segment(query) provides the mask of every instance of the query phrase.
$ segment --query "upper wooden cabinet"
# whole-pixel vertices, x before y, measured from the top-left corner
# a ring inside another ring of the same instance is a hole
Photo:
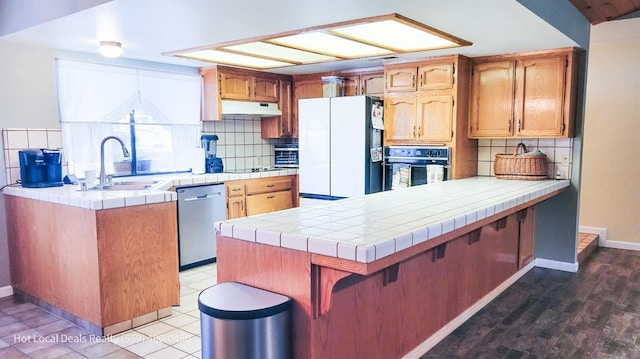
[[[291,101],[291,92],[282,94],[283,89],[290,90],[291,77],[290,76],[218,66],[213,66],[199,69],[203,79],[203,93],[202,116],[202,121],[218,120],[222,120],[221,109],[221,100],[232,100],[277,103],[281,106],[281,97],[284,97],[284,101]],[[283,87],[281,81],[289,82],[289,87]]]
[[[389,94],[385,99],[385,136],[388,142],[408,142],[414,144],[425,143],[448,142],[452,141],[453,131],[453,99],[451,95],[443,95],[443,96],[424,94],[417,96],[412,94],[401,93],[397,94]]]
[[[386,69],[386,93],[438,90],[447,89],[452,89],[455,77],[454,75],[455,67],[453,61],[437,61],[433,63],[417,64],[407,64],[389,65]]]
[[[572,137],[574,133],[575,113],[575,100],[577,73],[577,52],[574,48],[517,55],[494,56],[474,59],[472,75],[469,134],[470,138],[507,138],[511,137],[538,138]]]
[[[385,68],[386,85],[385,88],[386,93],[393,92],[411,92],[417,89],[416,81],[417,73],[417,65],[390,65]]]
[[[220,93],[221,99],[226,99],[268,102],[278,102],[279,96],[279,92],[278,79],[274,77],[248,73],[238,72],[231,70],[220,69],[219,73],[220,87]]]
[[[470,68],[470,59],[461,55],[437,57],[414,63],[390,64],[385,66],[386,86],[384,100],[384,145],[434,145],[451,147],[451,155],[450,180],[477,175],[477,141],[468,137],[468,116]]]
[[[344,88],[344,95],[349,96],[368,95],[382,97],[384,96],[385,80],[384,69],[363,72],[361,73],[349,73],[341,74],[337,75],[345,77]]]
[[[280,95],[278,104],[282,114],[281,116],[273,117],[266,117],[261,120],[261,138],[284,138],[297,137],[298,132],[297,127],[297,121],[294,122],[292,96],[293,96],[292,81],[284,80],[279,80],[279,91]]]

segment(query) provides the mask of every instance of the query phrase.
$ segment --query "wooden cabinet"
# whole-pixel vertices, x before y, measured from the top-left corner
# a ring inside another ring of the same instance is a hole
[[[243,100],[249,101],[268,102],[278,102],[279,98],[279,88],[277,78],[273,77],[247,73],[224,69],[219,71],[220,91],[220,95],[221,99]]]
[[[297,121],[294,121],[293,107],[292,98],[293,94],[292,81],[284,80],[279,80],[279,93],[280,95],[278,104],[282,114],[281,116],[269,117],[263,118],[261,121],[261,138],[288,138],[292,137],[296,138],[298,133],[297,126]]]
[[[418,80],[417,89],[421,91],[447,89],[452,89],[455,81],[454,73],[455,69],[453,62],[450,61],[446,62],[422,65],[417,68]]]
[[[227,197],[227,218],[229,219],[286,209],[298,206],[297,176],[293,175],[291,176],[280,176],[255,179],[230,181],[226,183]]]
[[[344,96],[351,96],[366,95],[382,97],[384,96],[385,81],[384,70],[380,69],[381,70],[367,71],[359,73],[346,73],[337,75],[345,78],[344,85]]]
[[[11,255],[11,278],[14,291],[54,307],[89,324],[100,329],[100,334],[108,335],[130,328],[132,319],[142,316],[157,318],[158,310],[169,309],[180,302],[180,286],[178,274],[178,259],[176,202],[165,202],[99,210],[95,210],[6,195],[8,244]],[[33,218],[47,218],[35,226]],[[129,327],[122,327],[125,321],[129,322]]]
[[[573,49],[558,50],[517,55],[495,56],[475,59],[472,73],[469,136],[473,138],[507,138],[511,137],[538,138],[572,137],[574,133],[575,113],[575,100],[577,69],[577,52]]]
[[[387,93],[392,92],[409,92],[416,91],[417,87],[416,85],[417,69],[417,65],[413,64],[408,65],[390,65],[385,67],[385,73],[386,83],[385,90]]]
[[[257,102],[280,103],[281,99],[282,81],[289,82],[289,90],[291,80],[290,76],[218,66],[201,68],[200,72],[203,79],[202,121],[218,120],[222,119],[221,110],[221,102],[223,99],[227,100],[250,101]],[[291,92],[284,94],[285,101],[290,101],[291,97]]]
[[[517,213],[517,218],[519,222],[519,239],[518,262],[518,269],[522,268],[534,260],[535,256],[535,235],[536,207],[532,206]]]
[[[385,141],[386,145],[399,144],[436,144],[450,143],[453,139],[455,128],[461,126],[455,126],[454,122],[458,122],[456,117],[455,97],[461,97],[460,101],[465,101],[466,97],[463,92],[459,95],[454,86],[457,57],[448,57],[419,63],[396,65],[391,65],[386,68],[386,76],[387,82],[385,102]],[[460,111],[460,121],[464,122],[466,117],[465,106]],[[464,74],[461,77],[464,82],[469,77]],[[462,60],[468,64],[467,59]]]
[[[236,218],[243,217],[247,215],[246,211],[245,198],[245,188],[244,184],[235,183],[236,181],[226,182],[227,204],[227,219],[231,219]]]
[[[468,83],[470,76],[470,59],[460,55],[433,58],[421,62],[390,65],[385,67],[386,81],[384,120],[385,125],[384,138],[384,146],[397,145],[435,145],[452,147],[450,179],[462,178],[477,175],[477,141],[468,138]]]

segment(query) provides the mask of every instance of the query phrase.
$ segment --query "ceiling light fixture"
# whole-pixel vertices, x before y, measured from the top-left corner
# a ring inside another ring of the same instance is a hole
[[[342,60],[392,56],[398,54],[466,46],[472,43],[397,14],[390,14],[303,29],[272,35],[165,53],[163,55],[184,57],[209,62],[258,69],[265,69]]]
[[[122,45],[120,42],[110,41],[100,41],[99,52],[104,56],[110,58],[115,58],[121,56],[123,53]]]

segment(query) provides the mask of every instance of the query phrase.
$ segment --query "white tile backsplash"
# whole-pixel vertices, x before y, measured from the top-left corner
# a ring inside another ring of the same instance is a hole
[[[61,129],[38,129],[16,128],[3,128],[2,134],[5,162],[5,172],[7,183],[12,184],[17,183],[20,179],[19,151],[25,149],[31,148],[38,149],[46,148],[51,149],[62,149],[61,140]],[[66,175],[68,171],[63,156],[62,176]]]
[[[265,139],[261,138],[261,120],[258,116],[226,116],[220,121],[203,122],[203,134],[216,134],[219,138],[217,145],[218,157],[222,158],[225,171],[240,171],[258,167],[272,167],[274,164],[274,144],[283,141],[291,142],[291,140]]]
[[[547,155],[548,165],[548,178],[555,178],[557,170],[560,170],[561,178],[566,179],[571,179],[571,167],[573,163],[572,153],[573,151],[573,138],[561,139],[486,139],[478,140],[478,157],[477,170],[479,176],[495,176],[493,169],[496,154],[513,154],[519,142],[524,143],[528,152],[533,152],[539,150]],[[565,165],[561,163],[563,155],[569,156],[569,164]]]

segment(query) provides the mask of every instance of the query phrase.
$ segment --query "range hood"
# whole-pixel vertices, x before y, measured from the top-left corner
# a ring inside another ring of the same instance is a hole
[[[265,103],[244,101],[226,100],[221,100],[221,111],[222,115],[255,115],[265,117],[281,116],[282,112],[278,107],[278,103]]]

